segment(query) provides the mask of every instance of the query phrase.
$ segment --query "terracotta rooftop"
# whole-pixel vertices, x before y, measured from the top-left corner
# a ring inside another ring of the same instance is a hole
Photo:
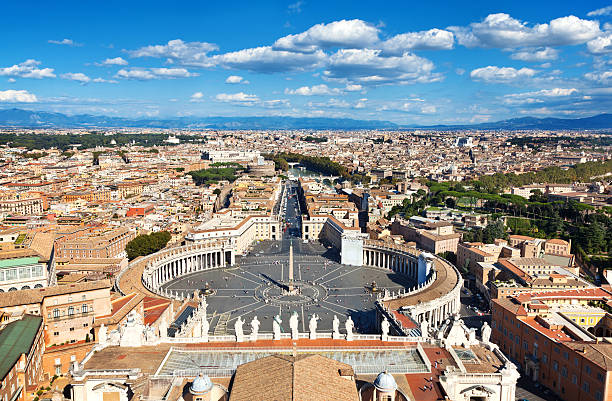
[[[341,401],[358,401],[359,397],[355,383],[353,379],[354,374],[351,366],[319,355],[301,355],[297,356],[281,355],[273,355],[238,366],[235,374],[231,391],[230,401],[266,401],[270,400],[285,401],[299,400],[320,401],[336,400]]]

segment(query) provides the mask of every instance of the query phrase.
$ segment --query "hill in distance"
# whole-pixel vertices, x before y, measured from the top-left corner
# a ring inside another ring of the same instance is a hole
[[[247,129],[330,129],[342,130],[363,129],[436,129],[440,130],[455,129],[510,130],[542,129],[547,130],[575,130],[612,129],[612,114],[601,114],[585,118],[571,119],[525,117],[485,123],[465,125],[403,126],[388,121],[376,120],[360,120],[344,118],[307,118],[275,116],[267,117],[185,117],[170,119],[136,119],[82,114],[70,116],[65,114],[40,111],[33,111],[14,108],[0,110],[0,127],[48,128],[90,128],[101,127],[116,128],[120,127],[147,128],[180,128]]]

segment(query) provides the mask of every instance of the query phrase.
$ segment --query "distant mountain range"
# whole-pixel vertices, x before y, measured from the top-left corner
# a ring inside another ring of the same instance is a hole
[[[436,129],[440,130],[455,129],[511,130],[530,129],[569,129],[573,130],[588,129],[612,129],[612,114],[601,114],[586,118],[572,119],[524,117],[493,122],[465,125],[403,126],[388,121],[374,120],[359,120],[344,118],[313,118],[277,117],[185,117],[170,119],[135,119],[115,117],[89,115],[85,114],[70,116],[60,113],[33,111],[13,108],[0,110],[0,127],[12,127],[39,128],[43,127],[72,128],[120,127],[159,128],[201,128],[224,129],[336,129],[340,130],[361,129]]]

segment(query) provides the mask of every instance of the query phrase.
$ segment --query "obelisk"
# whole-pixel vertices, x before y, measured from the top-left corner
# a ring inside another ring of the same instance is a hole
[[[291,242],[290,246],[289,255],[289,279],[288,290],[290,293],[294,291],[293,280],[294,280],[293,273],[293,246]]]

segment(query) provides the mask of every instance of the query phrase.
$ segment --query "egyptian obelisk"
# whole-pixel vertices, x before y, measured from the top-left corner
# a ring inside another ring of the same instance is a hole
[[[293,280],[294,282],[293,271],[293,246],[291,242],[290,246],[289,255],[289,279],[288,290],[290,293],[294,291]]]

